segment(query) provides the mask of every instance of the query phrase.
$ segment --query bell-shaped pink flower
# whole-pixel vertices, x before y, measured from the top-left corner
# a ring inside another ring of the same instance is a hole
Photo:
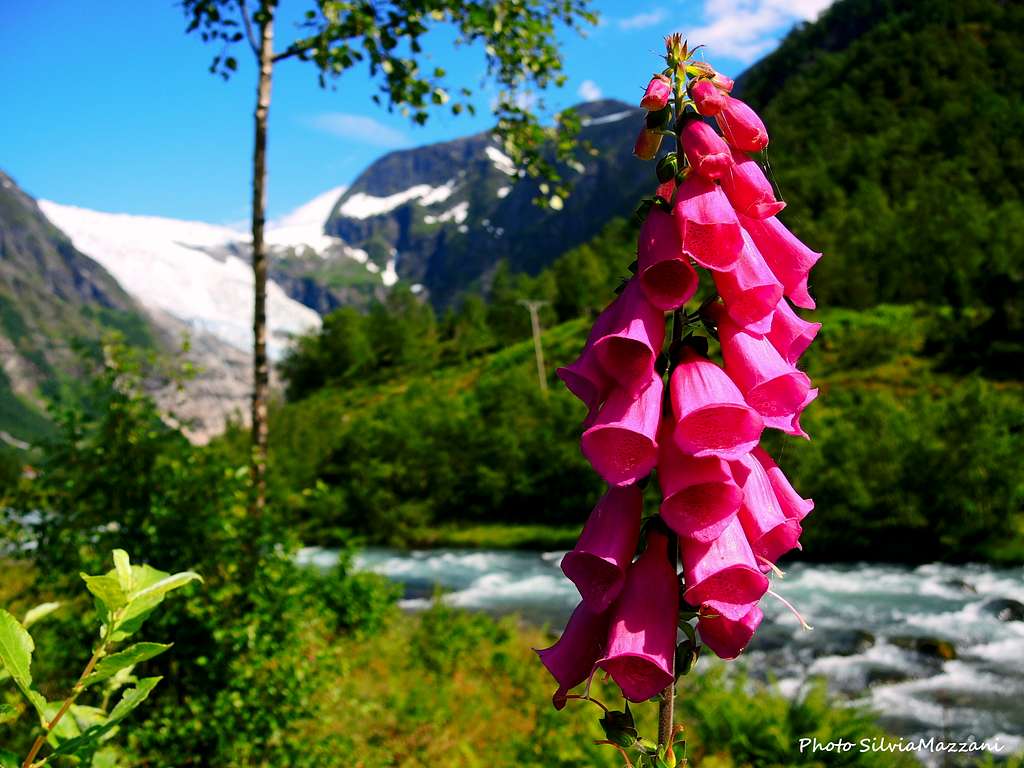
[[[713,277],[718,293],[722,298],[729,316],[739,325],[757,333],[767,333],[771,328],[772,314],[783,294],[783,286],[768,267],[749,235],[742,232],[743,248],[737,262],[728,270],[714,272]]]
[[[555,708],[559,710],[565,706],[567,692],[591,676],[596,661],[602,656],[607,636],[609,614],[593,612],[581,602],[571,616],[559,640],[547,649],[535,649],[542,662],[558,683],[558,688],[552,698]]]
[[[802,498],[797,492],[776,462],[759,446],[751,452],[766,472],[780,507],[787,518],[802,521],[815,507],[813,500]]]
[[[646,127],[641,129],[636,141],[633,152],[634,156],[642,160],[651,160],[656,156],[660,148],[663,136],[659,133],[649,130]]]
[[[665,332],[665,318],[663,312],[648,301],[638,280],[630,280],[619,296],[601,315],[603,333],[593,344],[593,353],[606,374],[613,379],[630,394],[637,392],[651,377],[656,359],[663,345]]]
[[[582,452],[597,472],[609,485],[624,486],[636,482],[648,474],[655,466],[657,455],[656,435],[658,431],[662,407],[663,384],[660,376],[654,372],[647,386],[635,396],[621,389],[614,389],[590,426],[583,434],[581,442]]]
[[[762,570],[771,570],[769,563],[775,563],[782,555],[798,546],[802,530],[799,520],[786,517],[779,504],[768,476],[761,464],[749,454],[741,460],[750,471],[743,488],[744,498],[738,514],[739,521]]]
[[[686,349],[683,353],[670,381],[670,394],[673,412],[676,422],[672,437],[683,452],[699,457],[714,456],[728,460],[737,459],[748,452],[758,443],[763,427],[762,417],[747,404],[737,386],[719,366],[691,349]]]
[[[706,78],[700,78],[693,81],[689,87],[689,93],[694,102],[699,113],[705,116],[715,116],[721,111],[725,104],[728,94],[721,89],[715,86],[711,80]]]
[[[786,361],[794,365],[816,336],[821,327],[821,323],[812,323],[804,320],[796,314],[784,297],[779,302],[774,311],[771,328],[768,334],[768,338]]]
[[[640,106],[649,111],[657,111],[666,107],[672,95],[672,90],[671,81],[664,75],[659,74],[652,77],[646,89],[644,96],[641,101]]]
[[[737,213],[750,218],[763,219],[774,216],[784,209],[786,204],[776,199],[772,186],[758,164],[744,152],[733,149],[730,157],[731,163],[721,162],[721,182],[722,188]]]
[[[729,660],[737,658],[747,646],[756,630],[763,620],[763,612],[755,604],[748,613],[738,620],[732,620],[720,615],[699,618],[697,628],[703,643],[722,659]]]
[[[796,306],[807,309],[815,309],[815,302],[808,292],[807,283],[809,271],[821,257],[821,253],[814,252],[789,231],[777,218],[771,217],[763,220],[741,217],[741,222],[772,271],[784,287],[785,293]]]
[[[683,247],[699,265],[715,270],[730,269],[739,258],[743,245],[741,229],[735,212],[719,186],[698,173],[690,173],[677,190],[673,217],[675,221]]]
[[[604,657],[596,665],[608,672],[630,702],[640,702],[652,697],[674,682],[673,672],[679,604],[679,587],[676,573],[668,558],[668,541],[666,535],[656,530],[648,533],[646,549],[627,574],[624,587],[612,613]]]
[[[636,485],[610,488],[593,509],[574,549],[563,557],[560,568],[577,587],[584,603],[594,612],[603,612],[616,600],[624,582],[625,574],[631,563],[637,545],[642,515],[642,493]]]
[[[702,542],[708,542],[718,537],[735,516],[742,501],[742,490],[732,470],[732,464],[714,456],[698,458],[684,453],[667,434],[659,443],[658,477],[663,499],[660,510],[662,519],[680,536]]]
[[[721,110],[715,117],[721,131],[726,140],[734,147],[745,152],[757,152],[762,150],[767,146],[769,139],[765,126],[757,114],[747,104],[736,98],[728,96]]]
[[[728,94],[733,90],[735,84],[734,80],[720,73],[715,72],[712,78],[712,81],[714,85]]]
[[[680,544],[686,586],[685,599],[690,605],[705,606],[713,612],[735,621],[741,619],[769,588],[769,582],[760,568],[738,518],[733,518],[717,538],[710,542],[700,542],[690,539],[681,539]]]
[[[734,157],[727,144],[709,124],[698,118],[691,118],[685,120],[680,130],[679,139],[683,151],[689,164],[696,172],[709,179],[727,178],[731,176]],[[723,188],[728,192],[723,181]]]
[[[698,276],[682,246],[672,215],[655,207],[651,209],[641,229],[638,244],[638,279],[649,302],[660,311],[672,310],[681,306],[693,296],[698,284]]]
[[[726,371],[739,388],[748,404],[764,417],[790,417],[800,411],[811,388],[810,378],[784,359],[766,337],[756,335],[738,326],[729,318],[719,315],[718,331]]]
[[[809,439],[808,435],[800,425],[800,417],[808,405],[815,400],[820,391],[816,387],[808,391],[805,398],[794,413],[763,416],[764,426],[770,428],[777,429],[787,434]]]
[[[612,386],[612,380],[600,365],[593,350],[595,342],[608,334],[615,302],[612,302],[598,317],[592,327],[583,350],[576,360],[568,366],[558,368],[556,374],[565,384],[569,391],[583,402],[588,408],[588,421],[594,416]]]

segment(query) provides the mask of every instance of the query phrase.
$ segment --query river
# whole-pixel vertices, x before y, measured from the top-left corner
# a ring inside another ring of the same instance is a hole
[[[761,603],[767,617],[744,656],[752,673],[771,671],[784,694],[795,695],[808,677],[824,676],[836,697],[870,706],[881,714],[883,725],[899,736],[998,742],[1010,753],[1024,748],[1024,569],[999,569],[978,565],[930,564],[916,567],[870,564],[837,565],[794,563],[772,587],[799,608],[814,630],[802,631],[794,615],[768,595]],[[579,598],[574,586],[558,570],[563,552],[463,550],[403,551],[371,547],[358,557],[357,567],[380,573],[406,585],[402,607],[413,611],[427,606],[436,587],[442,588],[448,603],[494,614],[517,613],[526,621],[560,628]],[[302,561],[324,568],[337,561],[333,551],[309,548],[301,553]],[[938,640],[948,644],[938,653]]]

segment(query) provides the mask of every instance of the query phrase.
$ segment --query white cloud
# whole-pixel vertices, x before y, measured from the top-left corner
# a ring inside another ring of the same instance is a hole
[[[381,147],[394,148],[409,146],[410,142],[405,134],[374,119],[366,116],[344,113],[324,113],[311,117],[308,122],[315,129],[335,136]]]
[[[582,82],[577,91],[578,96],[586,101],[595,101],[601,99],[603,95],[601,88],[592,80],[587,79]]]
[[[652,11],[639,13],[629,17],[621,18],[616,21],[617,25],[620,29],[627,30],[645,29],[661,23],[667,19],[668,13],[663,9],[655,9]]]
[[[685,35],[691,44],[704,44],[710,56],[728,56],[748,63],[771,50],[776,43],[796,22],[815,19],[823,10],[832,4],[832,0],[705,0],[703,7],[704,25],[686,30]]]

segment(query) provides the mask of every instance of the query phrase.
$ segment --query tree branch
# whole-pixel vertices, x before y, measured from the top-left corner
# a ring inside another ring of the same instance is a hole
[[[274,63],[291,57],[300,54],[300,49],[294,47],[290,47],[273,56],[271,60]]]
[[[259,47],[256,40],[250,16],[248,10],[246,0],[238,0],[238,2],[247,38],[253,53],[259,56]]]

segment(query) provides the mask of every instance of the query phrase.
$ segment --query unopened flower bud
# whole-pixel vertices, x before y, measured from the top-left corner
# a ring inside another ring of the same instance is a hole
[[[672,94],[671,81],[663,75],[658,74],[651,79],[646,89],[644,96],[640,102],[640,106],[650,111],[655,111],[660,110],[666,107]]]
[[[703,116],[716,116],[725,105],[727,94],[715,86],[710,79],[701,78],[692,82],[689,87],[689,93],[694,102],[697,109]]]
[[[651,160],[656,156],[660,148],[662,140],[662,134],[644,128],[641,130],[634,147],[633,154],[638,158],[642,160]]]

